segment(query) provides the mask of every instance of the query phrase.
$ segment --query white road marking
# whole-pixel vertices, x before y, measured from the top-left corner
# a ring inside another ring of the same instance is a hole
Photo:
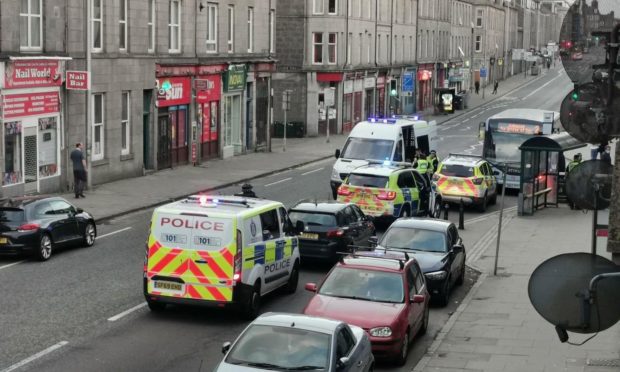
[[[466,126],[468,127],[462,128],[461,127],[460,131],[464,131],[471,130],[471,126]]]
[[[118,233],[132,229],[132,227],[128,227],[115,231],[105,234],[97,236],[98,240],[99,239],[113,235]]]
[[[285,170],[271,174],[270,176],[275,176],[287,173],[292,171],[292,169],[287,169]]]
[[[51,346],[46,349],[27,358],[1,371],[0,372],[10,372],[22,367],[23,366],[54,351],[68,344],[68,341],[63,341]]]
[[[122,312],[114,316],[107,319],[108,321],[112,322],[116,321],[129,314],[142,308],[146,306],[147,304],[148,303],[144,302],[142,303]]]
[[[290,177],[288,178],[287,178],[274,182],[264,185],[264,187],[268,187],[271,186],[288,181],[289,181],[293,178]]]
[[[300,174],[302,175],[306,175],[314,173],[320,171],[324,169],[322,166],[321,168],[320,168],[310,171]]]
[[[561,76],[556,76],[556,77],[552,79],[538,88],[533,91],[521,99],[524,100],[528,98],[542,89],[546,86],[553,82],[555,80]]]
[[[13,262],[15,263],[8,264],[1,266],[0,265],[0,270],[4,269],[17,265],[26,261],[27,260],[20,260],[22,261]]]

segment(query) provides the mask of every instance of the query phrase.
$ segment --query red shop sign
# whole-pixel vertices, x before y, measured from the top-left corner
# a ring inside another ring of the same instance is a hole
[[[62,79],[59,61],[51,60],[18,60],[7,63],[5,73],[5,88],[24,88],[37,87],[60,86],[62,83]]]
[[[59,113],[59,100],[57,92],[45,92],[43,93],[33,93],[21,94],[5,95],[3,98],[3,115],[5,119],[19,117]]]
[[[66,71],[66,90],[87,90],[89,86],[89,79],[87,71]]]
[[[221,96],[221,75],[212,75],[210,76],[200,77],[195,80],[195,86],[197,93],[196,98],[196,102],[200,103],[204,103],[212,101],[219,101]]]
[[[432,71],[426,70],[419,70],[418,73],[418,79],[419,81],[423,81],[430,80],[432,77]]]
[[[168,78],[157,78],[157,85],[158,89],[157,96],[157,107],[163,107],[174,106],[178,105],[189,104],[191,99],[191,85],[189,77],[170,77]]]

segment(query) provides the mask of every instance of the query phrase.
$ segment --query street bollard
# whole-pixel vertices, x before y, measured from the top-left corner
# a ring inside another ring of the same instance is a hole
[[[450,207],[448,203],[447,202],[444,206],[444,220],[448,220],[448,216],[449,210]]]
[[[459,208],[459,224],[458,229],[460,230],[464,230],[464,204],[462,199],[460,199]]]

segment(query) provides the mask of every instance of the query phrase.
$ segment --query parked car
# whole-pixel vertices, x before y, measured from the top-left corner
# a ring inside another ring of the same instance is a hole
[[[388,358],[398,365],[405,365],[411,341],[418,334],[424,334],[428,328],[429,310],[429,298],[424,277],[415,258],[406,253],[386,251],[366,251],[353,254],[342,259],[328,274],[320,286],[313,283],[307,283],[305,289],[316,293],[303,310],[304,314],[337,319],[361,327],[369,334],[373,353],[376,358]]]
[[[293,225],[300,230],[299,239],[301,259],[324,259],[334,262],[338,256],[337,252],[346,252],[350,250],[349,245],[366,246],[370,237],[375,234],[375,227],[372,221],[362,211],[357,205],[349,203],[329,202],[301,202],[292,207],[289,211],[289,217]]]
[[[65,245],[78,243],[88,247],[94,244],[97,233],[95,220],[90,214],[74,206],[66,200],[60,197],[48,197],[36,196],[7,199],[0,204],[0,254],[13,254],[28,253],[42,261],[48,260],[56,248]]]
[[[369,339],[363,329],[339,321],[296,314],[274,313],[266,313],[256,319],[246,328],[232,345],[229,341],[223,344],[222,351],[226,356],[215,369],[216,372],[261,371],[278,371],[309,370],[336,372],[334,371],[373,371],[374,360]]]
[[[383,249],[399,250],[413,254],[418,262],[425,277],[429,293],[443,306],[448,304],[451,290],[454,285],[460,285],[464,282],[466,255],[465,248],[455,225],[447,220],[402,218],[395,221],[386,231],[378,243],[377,250],[381,251]]]

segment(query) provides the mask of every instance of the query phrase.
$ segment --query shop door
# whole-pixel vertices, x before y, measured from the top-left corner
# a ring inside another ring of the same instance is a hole
[[[256,103],[255,107],[256,113],[256,146],[261,147],[266,146],[267,142],[268,115],[269,105],[269,99],[268,78],[261,78],[257,80],[256,91]]]
[[[366,90],[365,107],[365,117],[363,117],[367,120],[368,118],[373,116],[374,101],[373,98],[373,90]]]
[[[162,112],[158,117],[158,127],[157,162],[157,168],[160,169],[170,168],[172,164],[171,161],[171,147],[170,149],[171,141],[171,127],[169,119],[168,112]]]
[[[354,105],[353,122],[353,126],[362,120],[362,92],[355,92],[354,95]]]
[[[253,94],[252,95],[253,89],[253,83],[247,83],[246,94],[246,134],[245,132],[246,138],[246,150],[252,150],[253,125],[253,112],[252,108]]]
[[[219,123],[218,119],[219,107],[219,101],[211,101],[202,105],[202,117],[203,123],[202,142],[202,147],[201,152],[203,161],[218,157],[219,145]]]
[[[152,169],[150,146],[150,114],[151,104],[152,90],[145,90],[143,93],[143,165],[145,169]]]
[[[187,118],[187,106],[169,107],[169,114],[170,126],[172,127],[171,136],[171,165],[174,166],[188,164],[188,157]]]
[[[25,193],[38,192],[38,170],[37,163],[38,165],[37,156],[38,152],[37,145],[37,127],[24,128],[24,167]]]

